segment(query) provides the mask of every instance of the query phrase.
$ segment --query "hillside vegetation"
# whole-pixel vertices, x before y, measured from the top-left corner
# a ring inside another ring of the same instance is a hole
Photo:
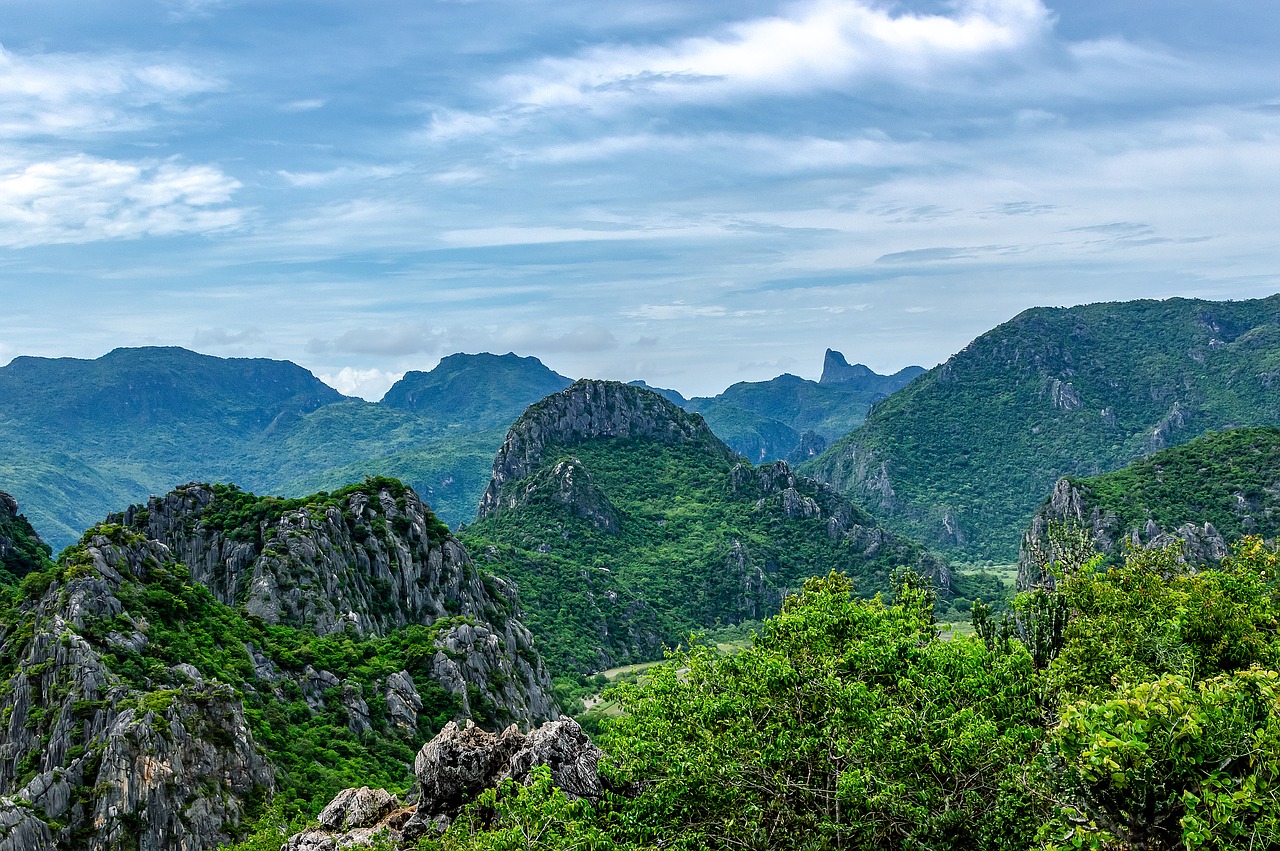
[[[966,559],[1014,560],[1022,527],[1059,477],[1100,475],[1167,446],[1180,444],[1213,429],[1280,423],[1280,295],[1256,301],[1214,302],[1179,299],[1032,309],[976,339],[958,354],[874,407],[863,425],[802,470],[834,485],[890,526]]]
[[[662,646],[678,644],[689,631],[758,619],[776,611],[784,595],[809,577],[836,568],[850,572],[865,595],[888,590],[893,570],[906,567],[940,579],[952,593],[969,578],[952,577],[945,564],[915,542],[884,532],[871,517],[824,486],[794,475],[783,462],[756,468],[738,458],[696,418],[649,391],[611,382],[582,382],[530,408],[515,425],[494,465],[495,473],[478,521],[459,535],[490,571],[516,579],[527,620],[556,670],[593,671],[660,656]]]
[[[568,799],[543,771],[526,786],[508,782],[479,796],[441,836],[427,836],[411,846],[419,851],[734,849],[924,848],[940,851],[1235,851],[1280,847],[1280,586],[1280,551],[1249,538],[1215,569],[1196,572],[1179,565],[1173,552],[1137,552],[1112,571],[1098,570],[1099,558],[1053,564],[1060,584],[1019,598],[1020,618],[995,620],[976,609],[974,635],[942,640],[933,621],[931,590],[906,574],[891,604],[857,597],[847,577],[837,574],[812,579],[761,627],[749,647],[729,655],[701,646],[674,653],[641,681],[610,692],[624,711],[604,724],[602,768],[612,791],[596,804]],[[278,846],[282,827],[269,820],[246,851]],[[1030,627],[1053,613],[1059,628],[1047,633]],[[1021,626],[1040,636],[1021,638]]]

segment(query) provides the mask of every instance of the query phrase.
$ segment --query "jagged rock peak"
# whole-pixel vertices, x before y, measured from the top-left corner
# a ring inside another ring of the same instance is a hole
[[[0,736],[0,795],[0,849],[78,848],[100,851],[128,846],[143,851],[198,851],[231,841],[252,797],[268,796],[275,790],[275,771],[253,741],[240,696],[229,685],[204,681],[190,664],[148,670],[160,680],[142,686],[111,670],[104,652],[138,652],[149,644],[145,619],[126,610],[124,587],[173,569],[172,554],[162,545],[113,525],[88,532],[60,573],[37,598],[29,594],[18,610],[19,627],[6,633],[0,653],[10,673],[0,687],[7,696]],[[12,802],[40,816],[15,814]]]
[[[870,368],[862,364],[850,365],[842,353],[828,348],[825,353],[822,375],[819,381],[820,384],[831,384],[858,379],[863,379],[877,375]]]
[[[484,619],[493,602],[464,548],[411,489],[392,479],[371,479],[338,491],[292,500],[255,496],[229,486],[191,483],[109,519],[165,544],[189,568],[193,579],[209,588],[223,604],[241,605],[267,622],[310,627],[320,634],[341,631],[350,623],[362,634],[381,634],[412,623],[426,624],[454,613]]]
[[[472,694],[502,709],[502,716],[526,725],[557,716],[548,669],[534,647],[533,636],[519,619],[514,585],[479,571],[462,545],[407,486],[391,479],[369,479],[363,484],[295,500],[260,498],[225,486],[191,483],[109,519],[163,545],[224,605],[239,606],[267,623],[309,628],[322,635],[353,628],[363,635],[384,635],[403,627],[466,618],[447,627],[436,640],[440,651],[432,661],[431,677],[460,699],[463,714],[473,713]],[[385,697],[389,706],[411,706],[417,695],[391,689]],[[353,694],[348,702],[357,709],[364,700]]]
[[[526,479],[540,468],[550,447],[569,448],[584,441],[599,438],[643,438],[671,445],[697,444],[732,461],[734,453],[713,434],[699,415],[688,413],[660,395],[647,389],[611,381],[583,379],[529,407],[511,428],[494,461],[492,478],[479,506],[479,517],[483,519],[503,505],[503,485]]]

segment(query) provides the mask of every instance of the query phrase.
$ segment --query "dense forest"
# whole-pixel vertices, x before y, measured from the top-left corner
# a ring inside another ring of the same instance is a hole
[[[897,577],[894,603],[859,598],[848,578],[838,573],[812,579],[736,654],[694,643],[612,695],[625,710],[603,724],[604,769],[613,791],[598,806],[568,799],[541,775],[528,785],[509,784],[481,796],[440,836],[420,840],[419,851],[440,849],[855,848],[1002,849],[1259,849],[1280,847],[1280,549],[1250,537],[1214,570],[1189,570],[1172,551],[1135,551],[1118,568],[1102,569],[1100,557],[1048,565],[1059,579],[1054,589],[1028,592],[1001,618],[975,607],[973,635],[942,633],[934,620],[931,589],[908,572]],[[278,807],[240,850],[274,848],[291,829]],[[1060,527],[1054,535],[1079,538],[1082,530]]]

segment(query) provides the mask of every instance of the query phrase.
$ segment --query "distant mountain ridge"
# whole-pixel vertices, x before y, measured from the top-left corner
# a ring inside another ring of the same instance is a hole
[[[956,355],[873,407],[864,424],[803,469],[856,499],[892,527],[965,558],[1016,559],[1020,531],[1054,483],[1061,476],[1091,476],[1119,468],[1140,457],[1215,429],[1280,422],[1280,295],[1235,303],[1177,299],[1031,309],[977,338]]]
[[[784,374],[768,381],[736,383],[717,396],[692,398],[682,407],[702,414],[714,432],[735,450],[754,463],[786,459],[798,463],[822,451],[827,444],[841,437],[861,424],[872,404],[902,388],[924,371],[922,367],[910,366],[890,376],[879,375],[862,364],[850,366],[840,352],[826,349],[822,380],[816,382],[790,374]]]
[[[842,353],[828,348],[825,353],[823,369],[819,381],[820,385],[836,385],[855,386],[859,389],[870,390],[887,394],[895,392],[926,371],[923,367],[914,365],[906,367],[891,375],[880,375],[861,363],[850,366]]]
[[[452,354],[430,373],[409,373],[389,391],[386,405],[347,398],[294,363],[261,359],[223,359],[170,347],[118,349],[96,360],[19,357],[0,369],[0,436],[9,451],[0,461],[0,478],[12,488],[36,525],[59,547],[77,539],[81,531],[116,505],[134,502],[188,480],[233,481],[252,489],[296,495],[339,486],[369,474],[397,475],[413,483],[452,524],[468,519],[488,479],[489,465],[510,421],[532,401],[569,383],[531,357]]]
[[[481,354],[454,354],[443,358],[437,366],[428,372],[410,371],[394,384],[381,399],[381,404],[418,413],[438,420],[445,411],[451,423],[471,423],[478,430],[507,427],[530,405],[544,397],[568,387],[573,381],[552,371],[534,357],[520,357],[512,353],[501,355]]]
[[[449,354],[432,371],[407,373],[376,403],[345,397],[296,364],[259,358],[218,358],[170,346],[115,350],[95,360],[19,357],[0,370],[0,436],[9,452],[0,458],[0,477],[25,507],[32,521],[58,549],[78,539],[81,530],[113,508],[192,480],[234,482],[256,491],[297,495],[335,488],[366,475],[388,475],[408,481],[451,526],[469,520],[490,476],[490,464],[510,424],[530,405],[572,383],[531,356]],[[730,403],[707,415],[729,436],[747,434],[734,447],[757,460],[785,456],[803,442],[809,454],[824,440]],[[689,402],[673,391],[662,391],[682,405]]]

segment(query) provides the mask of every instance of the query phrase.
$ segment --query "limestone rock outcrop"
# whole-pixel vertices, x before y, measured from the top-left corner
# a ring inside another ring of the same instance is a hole
[[[1096,551],[1110,557],[1118,557],[1124,544],[1136,549],[1163,549],[1174,545],[1179,551],[1178,561],[1193,566],[1214,566],[1230,552],[1228,542],[1210,522],[1197,523],[1185,522],[1173,528],[1162,528],[1150,519],[1126,529],[1114,511],[1104,509],[1094,502],[1087,492],[1067,477],[1057,481],[1049,497],[1033,517],[1023,536],[1018,565],[1017,588],[1023,591],[1037,585],[1052,588],[1054,577],[1043,570],[1044,553],[1049,551],[1049,528],[1052,523],[1071,523],[1086,530]]]
[[[418,803],[405,807],[387,791],[364,788],[343,790],[319,815],[318,825],[291,837],[282,851],[333,851],[360,845],[380,836],[397,847],[409,847],[421,837],[444,831],[468,803],[508,780],[526,784],[535,768],[546,765],[553,783],[570,798],[598,802],[607,790],[598,768],[603,754],[576,722],[565,717],[522,734],[513,725],[500,733],[487,732],[470,722],[449,724],[419,751],[414,764],[416,783],[411,797]]]
[[[6,837],[25,836],[20,848],[39,848],[47,831],[59,846],[96,850],[128,845],[147,851],[195,851],[230,841],[251,797],[269,795],[275,788],[275,771],[255,745],[239,698],[229,686],[191,682],[174,688],[137,689],[120,679],[103,661],[106,647],[135,645],[145,626],[129,616],[121,596],[124,584],[173,563],[167,547],[116,531],[116,535],[92,535],[63,582],[54,581],[37,600],[30,601],[4,635],[0,655],[12,661],[4,725],[0,729],[0,789],[21,805],[37,807],[47,821],[44,828],[10,809],[0,819],[14,824]],[[103,624],[133,628],[103,633]],[[176,668],[169,676],[188,678]]]
[[[731,459],[734,454],[715,437],[700,416],[687,413],[657,393],[617,382],[584,379],[530,407],[512,426],[494,461],[491,481],[480,503],[478,516],[482,519],[495,512],[518,504],[518,497],[503,487],[510,483],[523,481],[539,470],[548,451],[554,448],[567,449],[584,440],[601,437],[650,439],[666,444],[695,444],[707,446]]]
[[[476,698],[491,707],[500,721],[529,726],[558,716],[547,669],[535,649],[532,635],[518,618],[515,589],[511,584],[479,571],[465,550],[410,488],[376,485],[347,494],[338,505],[319,501],[290,506],[265,516],[250,527],[228,528],[214,487],[193,482],[108,518],[163,544],[223,603],[242,606],[265,622],[309,628],[322,635],[352,628],[361,634],[382,635],[406,626],[459,618],[468,621],[447,626],[438,638],[432,676],[458,698],[464,715],[472,715]],[[353,730],[367,723],[367,695],[345,694],[343,703]],[[322,707],[321,693],[341,684],[319,680],[321,671],[301,684],[314,711]],[[414,702],[401,692],[388,703],[402,711],[400,723],[409,724],[402,708]]]

